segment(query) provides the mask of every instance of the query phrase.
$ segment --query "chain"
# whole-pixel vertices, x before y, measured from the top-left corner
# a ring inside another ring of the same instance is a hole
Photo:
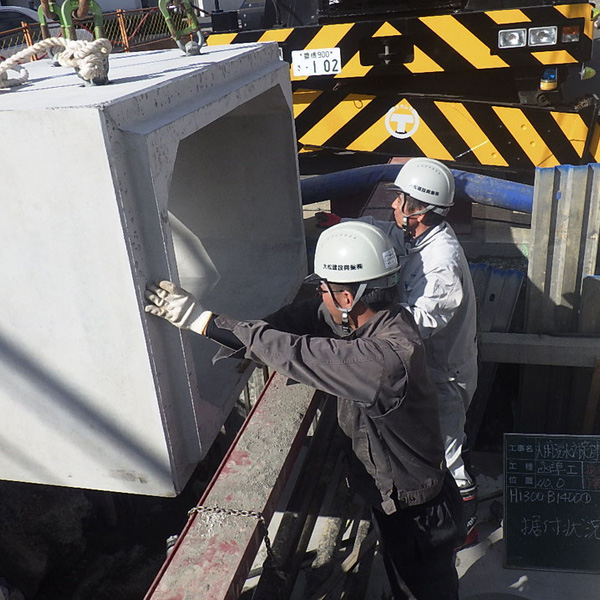
[[[196,506],[188,511],[188,517],[191,517],[194,513],[198,514],[205,513],[221,514],[231,516],[237,516],[252,517],[257,519],[262,530],[263,538],[268,558],[276,568],[277,562],[273,551],[268,533],[268,527],[263,515],[261,512],[238,509],[202,506]]]

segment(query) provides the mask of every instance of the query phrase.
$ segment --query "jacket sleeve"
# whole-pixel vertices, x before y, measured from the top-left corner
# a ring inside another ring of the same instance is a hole
[[[325,334],[332,332],[318,316],[322,313],[319,309],[321,299],[311,299],[306,301],[294,303],[285,306],[265,318],[264,321],[276,329],[291,333],[301,334],[308,331],[315,331],[325,327]],[[213,364],[223,359],[230,358],[244,358],[245,348],[244,342],[234,334],[233,328],[228,326],[233,320],[227,317],[219,320],[219,315],[213,314],[203,335],[222,346],[213,358]]]
[[[419,280],[414,283],[402,305],[410,311],[414,318],[422,338],[426,339],[436,332],[440,331],[449,323],[463,299],[463,289],[460,272],[455,268],[450,268],[446,265],[437,267],[423,274]]]
[[[295,302],[285,306],[268,316],[263,320],[275,329],[289,333],[302,334],[309,332],[313,332],[324,326],[319,317],[319,307],[321,303],[320,297],[299,302]]]
[[[216,321],[217,326],[230,329],[246,348],[245,357],[269,366],[283,375],[333,395],[351,399],[368,407],[378,404],[378,411],[389,409],[385,399],[382,406],[380,397],[383,387],[388,386],[390,369],[395,369],[394,377],[398,390],[384,395],[399,401],[406,382],[406,374],[402,362],[391,357],[393,353],[383,340],[357,339],[348,340],[295,334],[277,330],[264,321],[237,321],[221,314]]]

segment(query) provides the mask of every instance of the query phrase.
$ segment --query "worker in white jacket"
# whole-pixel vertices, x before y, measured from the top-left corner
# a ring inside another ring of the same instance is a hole
[[[453,230],[444,219],[454,201],[454,178],[450,169],[438,161],[426,158],[413,158],[403,166],[393,184],[398,195],[393,204],[395,221],[379,221],[367,216],[359,219],[375,225],[387,233],[400,257],[401,267],[399,271],[400,301],[413,315],[425,344],[429,371],[438,393],[441,431],[444,439],[447,467],[457,483],[463,497],[468,520],[469,541],[475,541],[477,534],[475,527],[477,490],[474,479],[466,470],[462,455],[465,444],[464,430],[467,410],[474,394],[477,383],[476,300],[468,263]]]

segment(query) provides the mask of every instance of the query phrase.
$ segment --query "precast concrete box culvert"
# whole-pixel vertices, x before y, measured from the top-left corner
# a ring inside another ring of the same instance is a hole
[[[262,318],[292,298],[307,271],[288,65],[279,59],[276,44],[205,48],[200,56],[184,56],[177,50],[110,55],[110,85],[85,87],[72,69],[53,66],[45,60],[27,64],[29,83],[0,92],[0,123],[4,144],[0,175],[3,182],[1,230],[4,293],[0,321],[0,403],[2,410],[0,479],[161,496],[177,495],[213,442],[248,377],[235,359],[211,364],[216,347],[207,340],[145,313],[143,294],[148,280],[172,279],[198,296],[204,308],[242,318]]]

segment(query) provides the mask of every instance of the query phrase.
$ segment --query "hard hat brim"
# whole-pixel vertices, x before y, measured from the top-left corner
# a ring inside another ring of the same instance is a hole
[[[303,284],[319,283],[324,279],[316,273],[313,272],[313,273],[306,276],[303,281]]]

